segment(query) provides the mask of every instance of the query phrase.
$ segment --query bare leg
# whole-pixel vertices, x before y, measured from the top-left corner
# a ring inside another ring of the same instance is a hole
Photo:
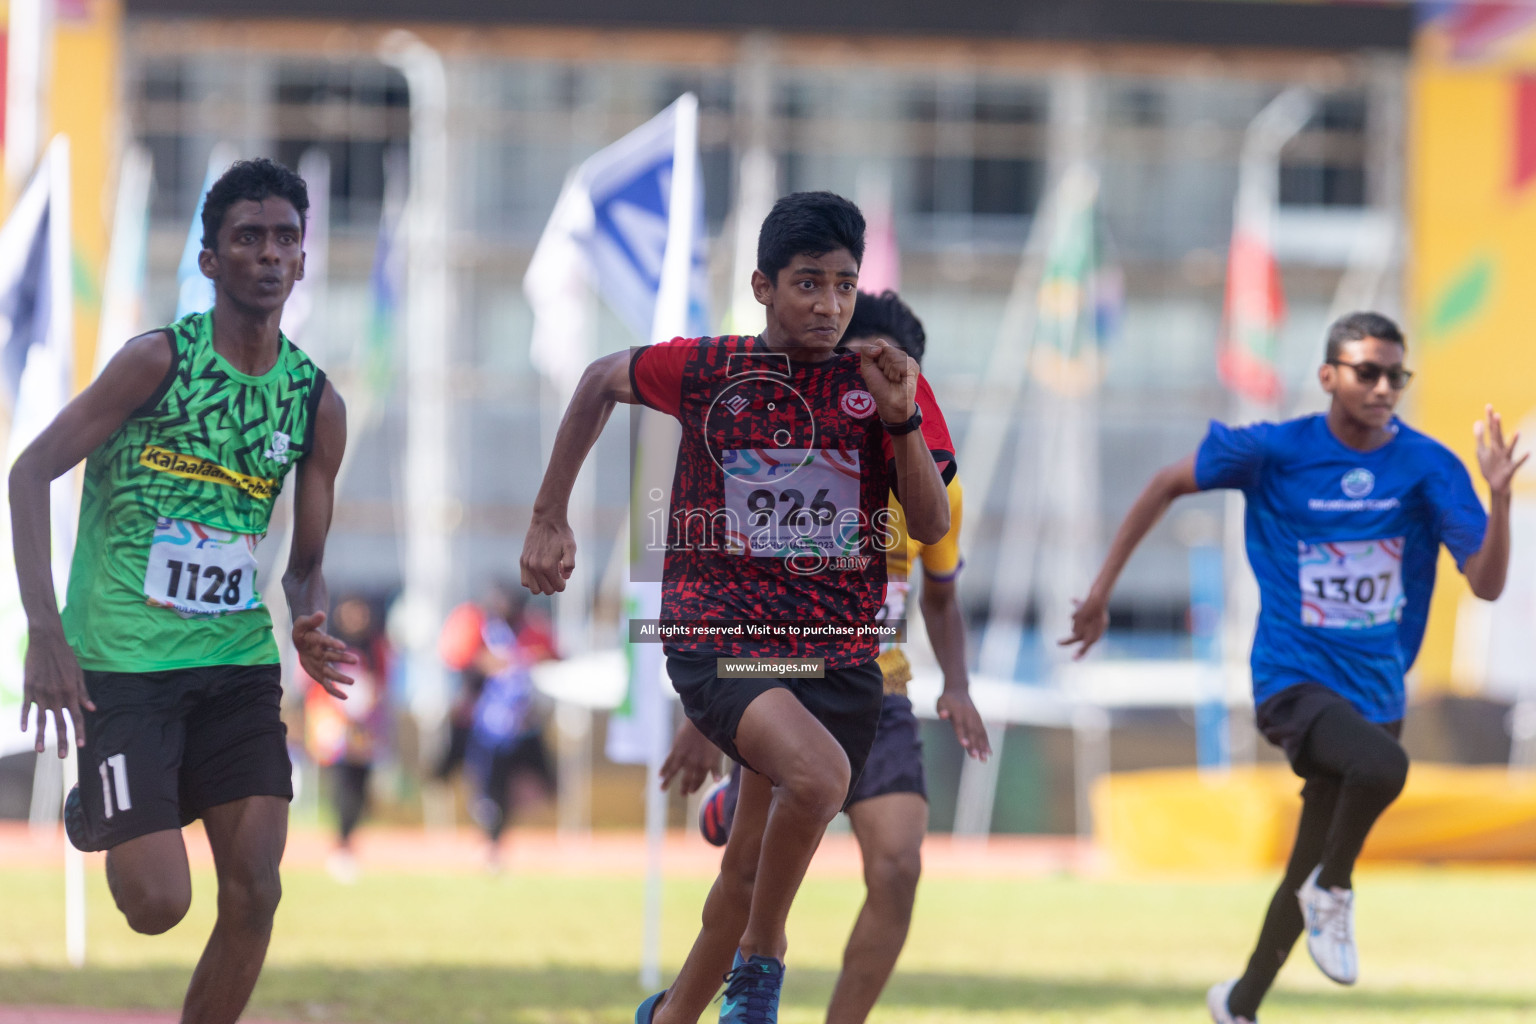
[[[849,760],[836,740],[788,690],[772,688],[751,702],[738,725],[735,742],[743,757],[762,774],[744,773],[741,796],[719,878],[706,903],[704,927],[678,978],[652,1016],[656,1024],[694,1024],[714,994],[736,948],[745,956],[759,955],[783,959],[787,946],[785,926],[790,906],[827,825],[845,801],[850,780]],[[743,929],[731,940],[744,897],[749,906]],[[771,794],[763,792],[771,779]]]
[[[827,826],[846,800],[851,780],[850,762],[839,743],[787,689],[767,690],[749,705],[737,730],[736,743],[745,760],[774,781],[773,798],[767,816],[749,918],[739,946],[743,956],[759,955],[783,960],[787,949],[786,921],[795,896]]]
[[[655,1024],[696,1022],[719,990],[723,976],[729,970],[747,924],[762,847],[763,831],[773,794],[772,784],[765,776],[743,770],[740,795],[730,836],[722,858],[720,872],[705,902],[701,930],[677,978],[654,1013]]]
[[[155,832],[129,840],[109,850],[106,857],[106,873],[110,891],[131,928],[143,934],[162,934],[181,921],[190,907],[191,889],[188,861],[180,829]]]
[[[255,796],[213,807],[203,814],[218,877],[218,911],[214,929],[191,979],[180,1024],[233,1024],[245,1008],[263,965],[281,892],[279,867],[286,841],[289,802],[281,797]]]
[[[831,999],[826,1017],[828,1024],[864,1024],[893,970],[908,932],[921,868],[921,845],[929,819],[926,799],[915,793],[892,793],[856,802],[848,811],[862,854],[867,895],[845,950],[843,965]]]

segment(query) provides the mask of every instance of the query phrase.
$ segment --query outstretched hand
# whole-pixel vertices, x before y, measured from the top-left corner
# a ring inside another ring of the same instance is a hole
[[[1107,630],[1109,619],[1106,601],[1091,595],[1083,601],[1074,601],[1075,609],[1072,618],[1072,631],[1071,635],[1058,641],[1059,646],[1068,647],[1075,645],[1081,645],[1073,656],[1074,660],[1080,660],[1086,655],[1093,645],[1099,641]]]
[[[660,769],[659,778],[661,789],[668,789],[675,777],[678,783],[678,793],[685,796],[697,791],[708,777],[722,778],[722,752],[689,721],[685,720],[676,732],[673,743]]]
[[[860,372],[866,387],[875,401],[880,418],[887,423],[902,423],[913,415],[919,370],[918,364],[899,348],[882,338],[860,338],[847,343],[845,348],[860,355]]]
[[[984,723],[968,692],[961,690],[952,691],[947,689],[937,699],[937,712],[940,719],[949,721],[961,746],[969,756],[985,762],[991,754],[990,744]]]
[[[297,618],[293,622],[292,636],[302,669],[329,694],[341,700],[347,699],[347,693],[339,687],[355,682],[352,678],[337,670],[336,665],[358,663],[358,657],[348,650],[342,641],[324,632],[322,627],[327,617],[325,612],[317,612]]]
[[[1520,436],[1517,431],[1505,443],[1501,418],[1490,403],[1485,408],[1485,420],[1474,423],[1474,433],[1479,467],[1493,494],[1499,496],[1508,494],[1514,475],[1530,456],[1528,452],[1516,459],[1514,453]]]
[[[77,745],[84,747],[85,730],[82,709],[95,711],[96,707],[89,696],[77,658],[61,633],[30,632],[24,660],[22,707],[20,725],[22,733],[28,732],[30,711],[33,704],[37,706],[35,751],[41,755],[45,749],[45,731],[49,714],[53,714],[59,758],[68,756],[68,733],[66,719],[73,724]]]

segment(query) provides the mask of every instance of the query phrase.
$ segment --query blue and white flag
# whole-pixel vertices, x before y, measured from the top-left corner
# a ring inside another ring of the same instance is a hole
[[[60,135],[51,142],[34,176],[0,232],[0,351],[3,355],[3,388],[9,415],[4,465],[8,467],[56,416],[71,396],[73,369],[73,298],[71,273],[68,139]],[[12,555],[10,508],[7,498],[0,522],[0,756],[32,748],[33,740],[18,731],[26,627]],[[73,546],[76,521],[75,487],[71,473],[55,480],[51,489],[52,566],[56,593],[64,594]]]
[[[590,359],[590,316],[585,298],[594,288],[641,343],[707,334],[707,261],[702,180],[698,160],[698,98],[689,92],[644,124],[583,162],[568,179],[531,261],[523,286],[536,316],[529,358],[567,395]],[[631,650],[629,695],[608,721],[607,754],[611,760],[628,763],[659,761],[659,746],[666,742],[665,695],[659,683],[659,648]],[[633,583],[625,601],[634,608],[659,605],[659,586]]]
[[[529,354],[536,368],[559,383],[570,387],[591,358],[590,321],[580,296],[592,287],[642,343],[679,335],[707,334],[707,244],[704,227],[702,182],[697,157],[697,98],[686,93],[657,116],[584,161],[568,179],[533,256],[523,285],[536,319]],[[682,282],[665,273],[669,238],[684,223],[690,240]],[[658,310],[658,296],[669,295],[680,283],[687,302],[682,317],[665,298]],[[683,163],[689,168],[688,181],[674,189],[674,168]],[[673,218],[674,195],[687,205],[688,218]]]

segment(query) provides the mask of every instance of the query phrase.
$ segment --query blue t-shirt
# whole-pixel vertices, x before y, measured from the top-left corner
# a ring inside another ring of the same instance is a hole
[[[1404,717],[1404,675],[1415,659],[1424,634],[1441,542],[1461,565],[1482,546],[1487,520],[1462,461],[1441,444],[1394,419],[1395,438],[1373,451],[1360,453],[1335,438],[1321,414],[1283,422],[1232,428],[1213,421],[1196,454],[1195,479],[1200,489],[1235,488],[1244,492],[1246,549],[1261,592],[1261,608],[1250,660],[1256,704],[1300,682],[1321,683],[1343,696],[1368,720],[1387,723]]]

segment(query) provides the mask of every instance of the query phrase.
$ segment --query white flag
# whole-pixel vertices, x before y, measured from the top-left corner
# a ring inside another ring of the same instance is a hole
[[[202,214],[207,194],[222,173],[234,162],[236,152],[230,144],[221,143],[213,147],[177,270],[178,296],[176,315],[177,320],[191,313],[204,312],[212,308],[215,296],[213,283],[201,273],[199,258],[202,248]]]
[[[324,359],[323,340],[316,328],[326,296],[328,269],[329,203],[331,168],[330,158],[321,148],[311,147],[304,152],[299,161],[298,174],[306,182],[309,201],[304,234],[304,277],[296,282],[284,307],[281,320],[281,330],[312,358],[318,361]]]

